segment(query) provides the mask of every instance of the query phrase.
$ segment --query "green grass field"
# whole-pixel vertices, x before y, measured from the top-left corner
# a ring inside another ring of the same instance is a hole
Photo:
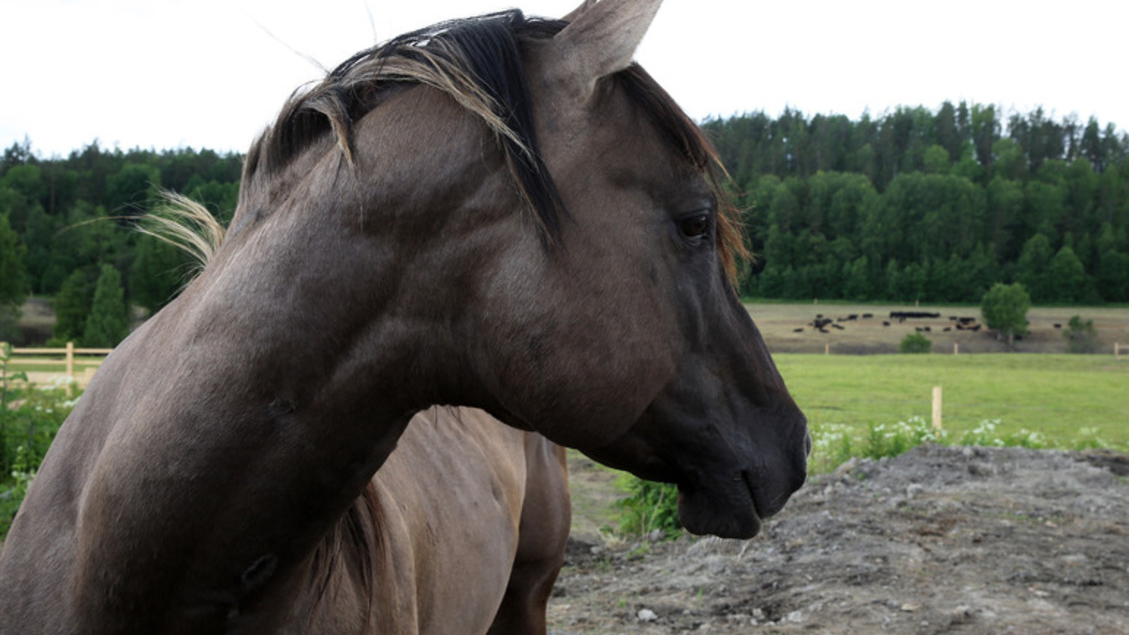
[[[774,358],[797,403],[805,412],[814,429],[831,424],[848,426],[862,436],[872,424],[892,424],[916,416],[931,421],[933,386],[942,386],[944,427],[951,436],[968,432],[987,420],[999,420],[998,434],[1018,433],[1022,429],[1040,433],[1053,447],[1075,447],[1080,440],[1097,438],[1114,449],[1129,450],[1129,358],[1119,362],[1107,355],[1022,355],[1018,354],[837,356],[777,353]]]

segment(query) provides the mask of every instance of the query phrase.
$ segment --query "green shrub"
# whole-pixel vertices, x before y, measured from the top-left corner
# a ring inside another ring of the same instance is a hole
[[[1066,330],[1062,333],[1067,341],[1068,352],[1080,354],[1094,353],[1097,348],[1097,334],[1092,320],[1083,321],[1079,315],[1071,316]]]
[[[675,534],[681,529],[677,509],[677,487],[671,484],[646,481],[625,473],[619,481],[620,485],[628,491],[629,495],[616,503],[620,510],[617,533],[628,535],[648,535],[658,529],[667,535]]]
[[[917,354],[930,353],[932,344],[931,341],[919,332],[909,334],[899,343],[899,349],[901,353]]]
[[[75,402],[67,399],[62,389],[26,386],[15,395],[9,394],[10,407],[0,409],[0,540],[5,536],[33,477],[65,418],[73,408]],[[15,409],[10,404],[19,404]]]

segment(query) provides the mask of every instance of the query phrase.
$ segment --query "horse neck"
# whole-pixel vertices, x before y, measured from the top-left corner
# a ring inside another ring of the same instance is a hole
[[[422,225],[441,224],[457,244],[460,232],[443,218],[467,213],[464,206],[483,206],[506,185],[490,182],[500,163],[445,160],[428,175],[439,187],[387,183],[406,176],[396,162],[395,143],[357,152],[361,162],[383,157],[372,173],[383,175],[380,182],[341,187],[351,177],[329,156],[317,163],[333,172],[299,182],[287,203],[270,211],[246,209],[211,266],[180,297],[121,349],[91,393],[104,407],[86,409],[84,416],[113,421],[104,447],[82,488],[76,578],[83,620],[98,620],[107,609],[120,615],[179,616],[182,631],[219,624],[246,606],[262,606],[269,591],[286,589],[327,534],[341,530],[341,521],[392,449],[414,411],[437,401],[474,403],[465,396],[477,390],[460,372],[459,325],[443,317],[467,290],[451,284],[450,277],[472,265],[434,247],[435,236],[418,236]],[[401,227],[391,239],[375,233],[387,221]],[[114,598],[105,598],[106,579],[114,579]],[[362,207],[354,197],[379,189]],[[418,200],[418,191],[431,192],[428,200]],[[124,518],[131,531],[118,531]]]

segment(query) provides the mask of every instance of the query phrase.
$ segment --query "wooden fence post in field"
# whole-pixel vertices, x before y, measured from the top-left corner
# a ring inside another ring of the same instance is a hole
[[[825,343],[825,355],[829,355],[830,353],[830,345],[829,343]]]
[[[938,432],[942,430],[942,387],[938,386],[933,387],[932,416],[932,423],[934,430],[938,431]]]
[[[73,386],[75,381],[74,376],[74,351],[75,349],[73,341],[68,341],[66,344],[65,363],[66,361],[66,394],[68,398],[73,397]]]
[[[1115,342],[1114,347],[1115,359],[1116,361],[1120,361],[1120,346],[1118,342]]]
[[[954,343],[953,352],[954,356],[957,356],[959,353],[959,343]]]

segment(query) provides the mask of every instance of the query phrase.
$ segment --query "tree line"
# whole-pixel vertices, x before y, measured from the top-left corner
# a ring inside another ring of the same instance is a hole
[[[945,102],[939,109],[901,108],[877,117],[810,116],[788,109],[776,119],[759,112],[704,123],[740,193],[748,239],[762,261],[741,278],[742,292],[751,296],[794,299],[831,299],[978,303],[992,284],[1021,282],[1036,303],[1129,302],[1129,136],[1092,118],[1083,124],[1073,116],[1055,120],[1042,110],[1005,116],[996,106]]]
[[[756,297],[977,303],[994,283],[1022,283],[1035,303],[1129,302],[1129,137],[1110,124],[1049,116],[1042,110],[1004,115],[996,106],[946,102],[937,110],[903,107],[876,117],[809,116],[791,109],[772,119],[762,111],[703,123],[728,169],[744,212],[747,238],[761,263],[745,268],[740,283],[743,294]],[[101,347],[116,344],[121,318],[90,320],[97,293],[102,306],[137,306],[153,312],[175,297],[189,268],[187,258],[175,249],[129,228],[158,202],[162,190],[176,191],[202,202],[222,221],[229,219],[237,202],[242,155],[189,149],[171,151],[103,149],[95,142],[62,158],[41,159],[28,141],[11,145],[0,159],[0,339],[13,339],[15,310],[28,294],[52,298],[57,318],[55,338]]]
[[[19,340],[15,325],[16,309],[28,295],[52,298],[57,321],[53,339],[58,342],[74,341],[86,346],[115,346],[128,332],[128,307],[139,307],[151,313],[176,296],[190,268],[188,258],[174,248],[132,229],[159,201],[163,190],[181,192],[205,204],[221,220],[230,218],[237,201],[242,165],[242,155],[190,149],[170,151],[103,149],[95,142],[62,158],[41,159],[33,151],[29,140],[9,147],[0,159],[0,339]]]

